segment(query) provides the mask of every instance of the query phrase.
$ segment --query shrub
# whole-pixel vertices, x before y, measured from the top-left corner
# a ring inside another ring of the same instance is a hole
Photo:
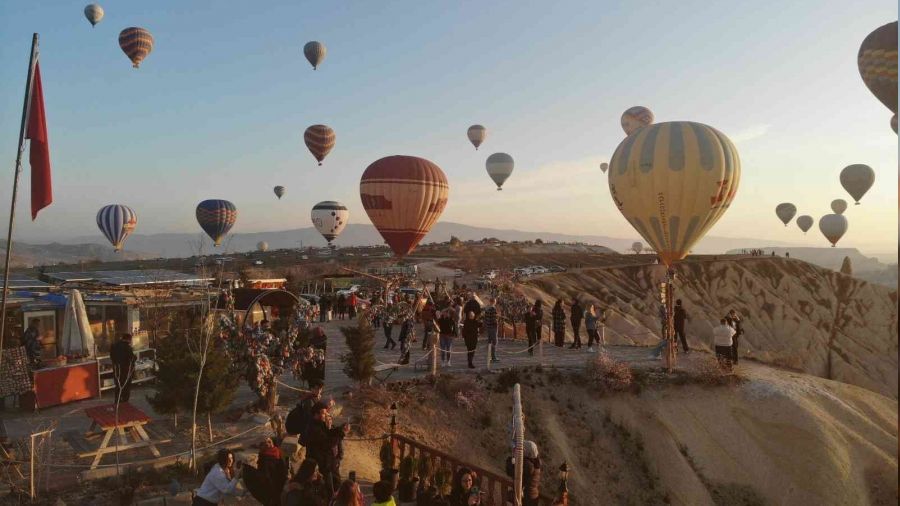
[[[594,359],[588,362],[587,371],[587,375],[590,382],[603,393],[629,390],[633,383],[633,374],[629,365],[625,363],[617,361],[604,352],[600,354]]]
[[[357,321],[357,327],[342,327],[341,331],[345,336],[347,347],[349,351],[341,356],[341,360],[344,365],[343,370],[347,376],[361,384],[369,384],[375,373],[374,369],[376,361],[374,353],[375,339],[374,329],[363,311]]]

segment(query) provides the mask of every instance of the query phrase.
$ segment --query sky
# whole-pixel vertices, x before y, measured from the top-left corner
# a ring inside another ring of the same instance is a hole
[[[732,138],[741,156],[743,177],[732,207],[708,234],[723,237],[754,237],[820,247],[829,245],[815,226],[805,237],[794,225],[785,228],[773,213],[778,202],[794,202],[802,214],[825,215],[833,198],[850,199],[837,180],[842,167],[859,162],[874,167],[877,181],[859,205],[848,208],[849,230],[839,244],[873,254],[898,251],[897,136],[889,127],[891,113],[864,87],[855,62],[860,42],[875,28],[898,18],[894,0],[711,2],[707,0],[626,2],[516,1],[397,2],[273,0],[258,4],[225,0],[103,1],[106,17],[93,29],[82,13],[85,1],[0,1],[0,144],[0,158],[8,162],[0,181],[0,229],[6,226],[31,34],[41,33],[40,57],[53,167],[54,203],[31,222],[27,161],[20,191],[14,239],[41,243],[97,233],[95,215],[101,205],[128,204],[138,213],[138,233],[198,232],[193,209],[204,198],[224,198],[236,203],[240,216],[232,232],[274,231],[310,226],[309,209],[320,200],[339,200],[350,207],[350,222],[369,223],[358,197],[358,181],[366,166],[385,155],[404,154],[425,157],[442,167],[451,183],[450,200],[442,220],[488,227],[639,238],[613,204],[599,163],[607,161],[624,137],[619,121],[623,110],[639,104],[654,110],[656,121],[691,120],[711,125]],[[136,25],[152,31],[156,48],[135,70],[116,43],[120,29]],[[336,146],[320,168],[301,140],[307,125],[325,123],[336,130]],[[516,165],[502,192],[497,192],[485,171],[485,158],[497,150],[513,155]],[[319,39],[329,48],[325,62],[315,72],[303,57],[302,46]],[[476,152],[465,137],[468,126],[477,122],[488,127],[488,139]],[[288,192],[280,202],[272,193],[274,185],[284,185]]]

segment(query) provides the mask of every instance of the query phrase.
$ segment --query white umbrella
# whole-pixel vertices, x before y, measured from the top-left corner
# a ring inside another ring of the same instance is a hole
[[[78,290],[73,289],[67,300],[60,344],[61,352],[66,355],[77,354],[88,356],[93,356],[94,346],[94,338],[90,326],[82,296]]]

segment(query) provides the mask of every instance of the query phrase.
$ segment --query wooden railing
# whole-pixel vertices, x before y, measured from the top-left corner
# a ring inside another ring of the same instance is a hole
[[[459,468],[465,467],[470,469],[476,474],[474,486],[478,486],[483,493],[482,506],[506,506],[512,504],[514,485],[512,479],[464,462],[442,451],[424,445],[404,436],[396,434],[391,436],[399,447],[401,459],[409,455],[420,461],[424,459],[431,461],[432,468],[435,472],[442,468],[448,468],[455,474]],[[539,505],[544,506],[550,506],[554,501],[552,497],[546,494],[541,494]]]

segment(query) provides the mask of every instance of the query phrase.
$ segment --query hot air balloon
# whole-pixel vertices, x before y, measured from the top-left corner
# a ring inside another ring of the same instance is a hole
[[[819,228],[822,233],[835,248],[835,245],[847,231],[848,227],[848,222],[845,216],[836,214],[829,214],[820,218],[819,223]]]
[[[196,208],[196,218],[201,227],[213,240],[215,246],[219,246],[223,238],[230,230],[236,221],[237,215],[237,209],[231,202],[224,200],[213,199],[201,201]]]
[[[267,251],[269,247],[268,243],[264,241],[261,241],[257,243],[257,250],[260,252],[265,252]]]
[[[831,208],[834,213],[840,215],[844,213],[847,208],[847,202],[842,199],[836,199],[831,202]]]
[[[334,131],[329,126],[316,124],[307,128],[304,134],[304,141],[307,147],[319,163],[317,164],[321,166],[322,162],[334,146],[336,138]]]
[[[620,142],[610,162],[609,179],[610,193],[620,212],[658,254],[662,262],[668,266],[684,257],[692,247],[718,220],[727,209],[734,197],[740,180],[740,161],[735,147],[725,135],[709,126],[689,121],[679,121],[655,124],[640,129]]]
[[[605,162],[600,164],[600,168],[603,173],[606,173],[608,169],[609,165],[609,164]]]
[[[137,223],[136,213],[129,207],[118,204],[113,204],[102,207],[98,212],[96,218],[97,224],[101,231],[114,247],[117,252],[121,250],[127,238],[133,231]]]
[[[502,186],[511,174],[514,167],[514,161],[512,157],[505,153],[494,153],[487,158],[486,165],[487,173],[497,186],[498,191],[502,190]]]
[[[869,34],[861,44],[858,54],[858,66],[860,74],[865,84],[878,100],[894,113],[898,113],[898,22],[894,21],[878,28]]]
[[[786,227],[796,214],[797,210],[796,206],[790,203],[782,203],[776,206],[775,212],[779,219],[784,223]]]
[[[621,125],[627,136],[630,135],[642,127],[652,124],[654,120],[654,115],[648,108],[641,106],[635,106],[628,109],[622,114],[621,121]]]
[[[807,215],[800,215],[796,220],[798,226],[805,234],[812,226],[815,220],[811,216]]]
[[[469,127],[467,131],[467,135],[469,140],[474,146],[477,152],[479,146],[481,145],[486,138],[486,129],[484,126],[475,124]]]
[[[284,187],[282,186],[275,186],[273,190],[278,199],[280,200],[283,195],[284,195],[286,191]]]
[[[894,114],[891,119],[890,123],[892,130],[896,133],[898,133],[898,119],[897,114]]]
[[[438,219],[447,205],[449,185],[443,171],[435,164],[425,159],[412,156],[394,155],[377,160],[364,171],[360,183],[360,194],[363,206],[372,222],[397,256],[401,257],[412,252]]]
[[[640,242],[634,242],[631,246],[631,250],[638,254],[643,250],[643,244]]]
[[[140,63],[149,55],[153,48],[154,42],[153,36],[146,29],[137,27],[130,27],[121,31],[119,35],[119,44],[124,53],[127,55],[132,62],[134,68],[139,68]]]
[[[349,218],[349,212],[346,206],[336,201],[323,201],[312,207],[311,214],[311,220],[314,226],[321,235],[327,240],[329,244],[338,237],[345,227]]]
[[[841,172],[840,177],[840,182],[843,187],[854,199],[856,205],[859,205],[859,201],[874,183],[875,175],[874,170],[869,166],[862,164],[854,164],[844,168]]]
[[[304,44],[303,52],[306,58],[313,67],[315,71],[320,64],[324,61],[327,53],[327,49],[323,43],[316,41],[311,41]]]
[[[100,5],[96,4],[88,4],[84,9],[84,14],[88,21],[94,26],[102,20],[104,16],[104,11]]]

